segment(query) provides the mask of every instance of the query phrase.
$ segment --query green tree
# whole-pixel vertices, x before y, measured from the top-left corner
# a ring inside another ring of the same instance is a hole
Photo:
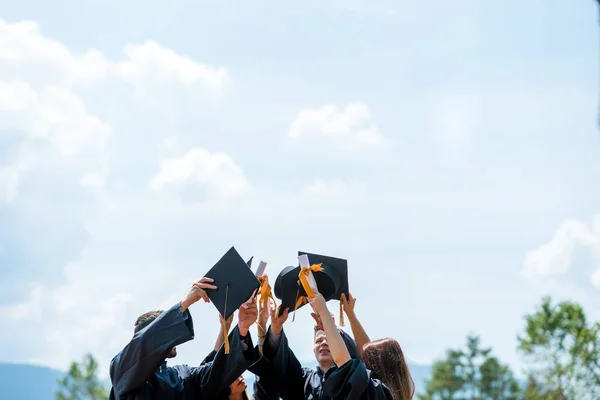
[[[535,380],[533,377],[530,377],[524,394],[523,400],[565,400],[564,396],[561,395],[558,391],[546,388]]]
[[[56,393],[56,400],[104,400],[108,399],[109,393],[107,389],[97,376],[98,370],[98,363],[92,355],[86,355],[81,363],[72,362],[68,372],[63,378],[58,381],[59,385],[59,389]]]
[[[544,398],[572,400],[600,399],[600,324],[589,324],[581,306],[575,303],[566,301],[553,305],[550,297],[545,297],[538,311],[525,317],[526,324],[524,332],[518,336],[518,348],[527,364],[530,381],[535,381],[537,390],[543,392]]]
[[[498,359],[491,355],[491,348],[482,348],[479,336],[468,336],[465,349],[456,350],[452,349],[447,352],[447,357],[443,360],[438,361],[434,364],[431,378],[426,385],[425,393],[418,395],[419,399],[426,400],[518,400],[521,390],[509,367],[500,363]]]

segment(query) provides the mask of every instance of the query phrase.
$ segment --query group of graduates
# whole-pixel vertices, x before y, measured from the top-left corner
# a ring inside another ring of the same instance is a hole
[[[277,278],[274,289],[275,295],[282,303],[278,306],[264,271],[266,264],[261,262],[255,274],[250,270],[252,259],[245,263],[233,246],[203,278],[193,284],[186,297],[166,311],[150,311],[140,316],[135,323],[133,339],[112,360],[110,366],[111,400],[130,400],[231,399],[236,400],[307,399],[378,399],[411,400],[414,394],[414,384],[400,346],[396,340],[389,338],[371,341],[356,316],[354,309],[356,300],[348,291],[347,261],[341,259],[299,252],[299,265],[285,268]],[[177,355],[176,347],[194,338],[194,325],[188,307],[201,300],[215,304],[219,312],[221,329],[213,351],[197,366],[180,365],[168,366],[166,360]],[[312,333],[317,367],[303,367],[290,348],[283,327],[290,314],[307,304],[312,307],[315,324]],[[354,338],[338,328],[327,304],[331,299],[340,300],[340,324],[343,325],[344,313],[349,321]],[[243,375],[247,370],[256,376],[252,398],[248,392]],[[254,324],[257,330],[255,346],[250,329]],[[236,308],[238,324],[230,331]]]

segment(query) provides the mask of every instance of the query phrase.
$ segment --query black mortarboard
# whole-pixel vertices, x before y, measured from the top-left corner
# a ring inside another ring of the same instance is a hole
[[[214,290],[207,290],[207,294],[211,301],[215,306],[223,318],[222,323],[225,345],[225,354],[229,354],[229,348],[228,333],[225,328],[226,321],[242,304],[248,300],[255,290],[258,290],[260,283],[247,264],[235,249],[236,248],[233,247],[207,272],[205,276],[214,279],[213,284],[218,288]]]
[[[306,254],[311,265],[320,264],[323,270],[318,272],[313,273],[319,291],[327,301],[334,299],[340,300],[341,294],[348,294],[348,282],[347,261],[342,259],[302,252],[298,252],[298,256]],[[287,307],[291,312],[305,305],[305,302],[299,304],[296,309],[297,300],[308,295],[299,281],[300,266],[287,266],[279,275],[276,280],[274,288],[275,295],[281,300],[281,305],[279,309],[279,316]]]
[[[247,264],[233,246],[204,276],[214,279],[213,285],[218,287],[214,290],[207,290],[207,294],[211,301],[225,320],[231,316],[243,303],[249,299],[253,292],[259,288],[260,284]]]
[[[253,259],[253,255],[246,263],[249,268],[251,268]]]

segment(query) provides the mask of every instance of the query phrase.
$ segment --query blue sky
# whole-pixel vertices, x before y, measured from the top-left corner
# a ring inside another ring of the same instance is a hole
[[[0,350],[4,361],[33,362],[60,368],[91,350],[105,366],[130,337],[134,317],[148,309],[171,306],[233,244],[244,256],[267,261],[273,278],[301,249],[349,259],[351,287],[358,300],[358,311],[372,337],[393,336],[400,341],[411,361],[429,364],[451,346],[461,346],[467,333],[479,333],[503,360],[520,369],[515,347],[524,314],[534,310],[544,294],[581,301],[592,318],[600,321],[600,278],[593,275],[600,266],[600,134],[598,128],[598,11],[596,2],[529,1],[525,2],[309,1],[286,6],[270,1],[180,1],[168,6],[159,1],[62,1],[60,8],[40,1],[25,0],[16,4],[0,3],[0,316],[7,322]],[[209,350],[218,330],[216,309],[199,303],[192,310],[198,330],[196,340],[181,349],[181,362],[195,363]],[[293,346],[303,358],[310,359],[309,314],[304,310],[289,327]]]

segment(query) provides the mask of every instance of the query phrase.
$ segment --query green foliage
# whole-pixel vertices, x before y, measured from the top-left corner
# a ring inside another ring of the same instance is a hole
[[[535,388],[530,389],[530,400],[536,399],[536,389],[544,399],[586,400],[600,398],[600,324],[588,324],[582,307],[572,302],[563,302],[553,305],[550,298],[544,298],[538,311],[525,317],[526,324],[524,333],[518,336],[519,344],[518,348],[524,357],[528,366],[528,372],[531,377],[530,382],[536,382]]]
[[[73,362],[68,372],[63,378],[59,380],[59,389],[56,393],[56,400],[104,400],[108,399],[109,393],[107,389],[97,377],[98,369],[98,363],[92,355],[88,354],[81,363]]]
[[[482,348],[479,337],[471,336],[467,338],[466,348],[459,350],[449,350],[445,359],[438,361],[434,364],[431,379],[427,382],[425,394],[418,394],[419,400],[519,400],[520,388],[509,367],[500,363],[498,359],[491,355],[491,348]]]

